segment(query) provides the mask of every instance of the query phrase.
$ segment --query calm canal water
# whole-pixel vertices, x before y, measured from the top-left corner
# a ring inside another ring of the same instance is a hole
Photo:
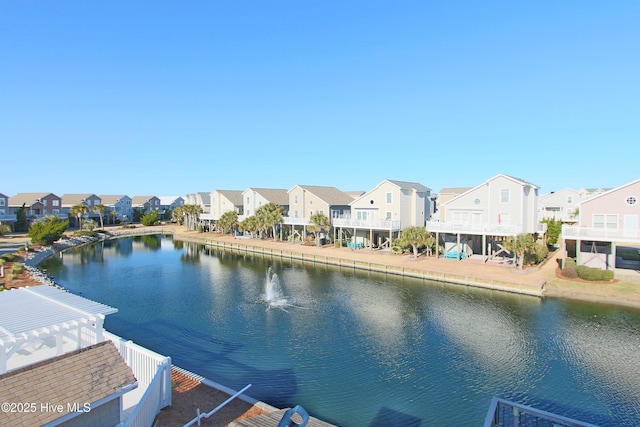
[[[604,426],[638,426],[640,422],[640,312],[558,300],[547,300],[320,266],[220,252],[156,235],[115,240],[70,251],[42,266],[71,292],[119,308],[119,313],[106,317],[106,329],[172,358],[175,364],[237,390],[252,382],[248,395],[279,407],[300,404],[313,415],[341,426],[481,426],[493,395]],[[270,266],[277,275],[288,306],[283,309],[264,304],[266,273]]]

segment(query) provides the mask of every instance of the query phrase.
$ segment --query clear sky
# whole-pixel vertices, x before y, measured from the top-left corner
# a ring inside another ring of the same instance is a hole
[[[0,0],[0,193],[36,192],[147,195],[182,195],[193,192],[254,187],[291,188],[297,184],[335,186],[343,190],[369,190],[385,179],[420,182],[438,192],[442,187],[473,187],[502,172],[540,185],[540,194],[565,188],[615,187],[640,178],[640,1],[543,0],[529,1],[310,1],[18,1]]]

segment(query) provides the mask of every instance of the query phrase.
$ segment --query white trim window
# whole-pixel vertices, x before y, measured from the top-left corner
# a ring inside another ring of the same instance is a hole
[[[6,206],[6,202],[4,198],[0,198],[0,206]]]
[[[392,220],[392,211],[386,211],[385,218],[385,220]]]
[[[592,221],[592,227],[599,229],[618,229],[618,214],[593,214]]]
[[[510,190],[508,189],[501,189],[500,192],[500,203],[503,204],[508,204],[510,201]]]
[[[356,215],[356,219],[366,221],[368,216],[368,212],[364,211],[358,211]]]
[[[298,194],[294,195],[294,204],[297,205],[298,203],[298,195],[296,195]]]
[[[386,202],[386,204],[392,204],[393,202],[393,193],[391,192],[386,192],[385,196]]]
[[[573,197],[574,196],[571,195],[567,196],[567,204],[573,204]]]

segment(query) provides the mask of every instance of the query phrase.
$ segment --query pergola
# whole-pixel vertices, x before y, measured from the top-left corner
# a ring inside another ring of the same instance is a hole
[[[26,287],[0,292],[0,374],[21,367],[104,341],[103,326],[105,315],[117,313],[117,309],[100,303],[94,302],[49,285]]]

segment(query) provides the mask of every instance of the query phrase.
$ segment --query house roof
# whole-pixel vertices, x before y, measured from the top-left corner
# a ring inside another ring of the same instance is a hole
[[[204,205],[210,205],[211,201],[209,192],[198,192],[197,194],[199,195]]]
[[[3,417],[3,424],[15,426],[26,426],[41,425],[66,416],[73,416],[73,408],[67,404],[79,403],[81,409],[84,402],[95,403],[111,396],[116,397],[137,386],[136,379],[111,341],[107,341],[28,366],[0,375],[0,395],[5,402],[36,403],[35,411],[4,412]],[[61,405],[60,410],[42,410],[40,404]]]
[[[174,203],[179,199],[183,199],[184,202],[184,199],[180,196],[159,196],[161,206],[162,205],[170,205]]]
[[[90,198],[101,198],[94,194],[65,194],[61,196],[63,206],[72,206],[86,203],[86,200]]]
[[[24,204],[28,206],[32,205],[37,202],[41,199],[53,194],[54,193],[19,193],[9,198],[8,203],[12,206],[21,206]]]
[[[133,196],[132,199],[132,205],[142,205],[147,202],[154,197],[157,198],[157,196]]]
[[[531,186],[538,189],[539,187],[527,181],[518,178],[503,174],[499,174],[492,177],[480,184],[474,187],[468,189],[462,193],[458,194],[454,197],[441,204],[444,206],[457,200],[463,195],[472,191],[500,177],[503,177],[510,180],[514,181],[519,184],[523,186]]]
[[[123,194],[124,195],[102,195],[100,196],[103,204],[106,205],[114,205],[122,199],[130,196],[127,196]]]
[[[226,198],[235,206],[242,206],[243,204],[243,196],[242,198],[243,191],[239,190],[214,190]]]
[[[622,185],[618,187],[611,189],[608,190],[595,196],[585,200],[580,203],[582,205],[586,203],[590,203],[595,200],[605,197],[610,194],[614,192],[616,192],[627,187],[640,183],[640,179],[638,179]]]
[[[288,192],[284,189],[255,188],[253,187],[246,190],[251,190],[255,192],[263,197],[270,202],[273,202],[283,206],[288,206],[289,204]]]
[[[472,187],[449,187],[445,188],[442,188],[439,194],[453,194],[455,195],[462,194],[472,189]]]
[[[402,189],[412,189],[421,192],[427,192],[431,191],[431,189],[421,184],[416,182],[412,182],[393,180],[387,180],[387,181],[392,183],[401,188]]]
[[[353,197],[335,187],[321,186],[297,185],[301,188],[311,193],[326,203],[331,206],[342,205],[348,205],[353,201]]]

